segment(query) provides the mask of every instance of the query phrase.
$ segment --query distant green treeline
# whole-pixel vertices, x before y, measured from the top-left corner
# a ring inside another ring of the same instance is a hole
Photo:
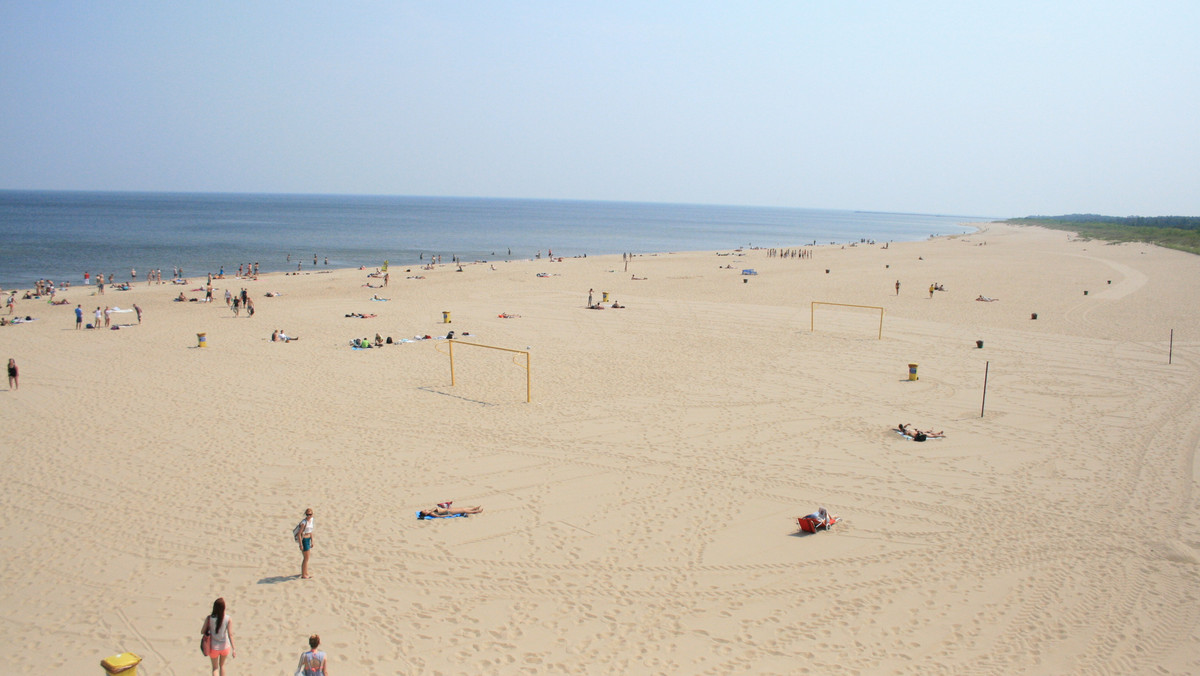
[[[1075,232],[1084,237],[1117,242],[1143,242],[1200,255],[1200,217],[1167,216],[1153,217],[1115,217],[1090,214],[1072,214],[1060,216],[1035,216],[1009,219],[1005,222],[1021,225],[1036,225]]]

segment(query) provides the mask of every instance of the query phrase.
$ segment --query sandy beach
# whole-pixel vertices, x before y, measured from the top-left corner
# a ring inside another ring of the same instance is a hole
[[[811,259],[770,257],[765,250],[675,253],[577,258],[390,269],[389,286],[357,269],[214,281],[216,303],[172,302],[178,293],[201,298],[205,278],[97,295],[80,285],[59,293],[69,305],[18,299],[15,313],[37,321],[0,328],[0,356],[20,365],[20,389],[3,391],[0,599],[12,673],[93,674],[102,658],[126,651],[142,656],[142,676],[208,673],[197,647],[201,622],[218,595],[227,600],[238,650],[230,674],[291,674],[310,633],[320,633],[333,674],[1200,674],[1200,511],[1194,455],[1200,439],[1200,257],[1145,245],[1082,241],[1065,232],[990,223],[971,235],[922,242],[814,247]],[[113,314],[120,330],[75,330],[74,309],[135,304],[145,315]],[[315,510],[312,580],[299,580],[300,555],[290,533],[307,506]],[[403,340],[450,331],[466,342],[530,352],[531,403],[527,403],[524,355],[456,345],[453,387],[446,340]],[[418,521],[414,511],[447,500],[485,508],[470,518]],[[824,506],[843,519],[827,533],[799,534],[796,518]],[[892,430],[901,422],[945,432],[946,438],[913,443]],[[258,311],[234,317],[222,295],[245,287]],[[378,334],[395,344],[353,351],[349,340]],[[624,309],[587,310],[588,290],[622,304]],[[809,305],[812,301],[884,307],[881,340],[878,310]],[[276,328],[300,340],[271,342]]]

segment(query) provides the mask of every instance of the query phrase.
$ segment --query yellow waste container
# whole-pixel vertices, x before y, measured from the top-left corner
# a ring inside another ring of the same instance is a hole
[[[609,292],[605,291],[603,292],[602,293],[602,302],[606,303],[609,302]]]
[[[443,318],[443,323],[451,323],[451,315],[450,311],[444,311],[442,312]]]
[[[120,674],[123,676],[137,676],[137,666],[143,659],[132,653],[122,653],[117,655],[106,658],[100,662],[107,674]]]
[[[206,333],[197,333],[198,347],[207,347],[206,338]]]
[[[908,381],[918,381],[918,364],[914,363],[907,364],[909,368]]]

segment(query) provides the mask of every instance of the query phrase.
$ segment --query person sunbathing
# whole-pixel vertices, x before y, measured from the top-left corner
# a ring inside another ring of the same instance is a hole
[[[475,506],[464,508],[454,508],[450,507],[451,503],[447,502],[438,505],[430,509],[420,510],[420,517],[440,517],[457,515],[462,514],[477,514],[482,512],[482,506]]]
[[[815,527],[822,527],[828,529],[836,519],[836,516],[831,517],[826,508],[822,506],[815,512],[802,518],[810,519],[815,521]]]
[[[974,300],[985,302],[993,302],[999,299],[984,296],[981,294]]]
[[[903,434],[915,438],[921,435],[930,438],[941,438],[945,436],[943,431],[931,431],[933,430],[924,431],[907,424],[900,424],[897,429]]]

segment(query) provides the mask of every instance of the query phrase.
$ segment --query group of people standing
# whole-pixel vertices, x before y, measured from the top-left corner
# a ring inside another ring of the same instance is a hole
[[[204,620],[201,630],[202,640],[202,651],[211,660],[212,676],[226,676],[226,660],[236,657],[236,648],[230,615],[227,611],[226,600],[222,597],[214,600],[211,612]],[[309,649],[301,653],[295,672],[303,676],[329,676],[326,653],[319,650],[320,636],[313,633],[308,640]],[[308,567],[312,548],[313,530],[313,509],[307,508],[304,517],[294,530],[293,534],[302,554],[300,579],[312,579]]]
[[[227,306],[232,308],[235,316],[239,316],[240,309],[245,308],[248,317],[253,316],[255,311],[253,303],[249,296],[246,288],[242,288],[239,294],[232,294],[227,288],[225,296]]]
[[[789,258],[810,259],[813,255],[813,249],[780,249],[772,248],[767,250],[767,257],[772,258],[776,257],[783,258]]]
[[[97,306],[94,313],[94,322],[90,328],[111,328],[111,316],[112,308],[106,306],[102,312],[99,306]],[[82,328],[83,322],[83,311],[81,305],[77,305],[75,309],[75,327],[77,330]],[[142,310],[136,303],[132,305],[137,317],[138,324],[140,324],[142,319]]]

